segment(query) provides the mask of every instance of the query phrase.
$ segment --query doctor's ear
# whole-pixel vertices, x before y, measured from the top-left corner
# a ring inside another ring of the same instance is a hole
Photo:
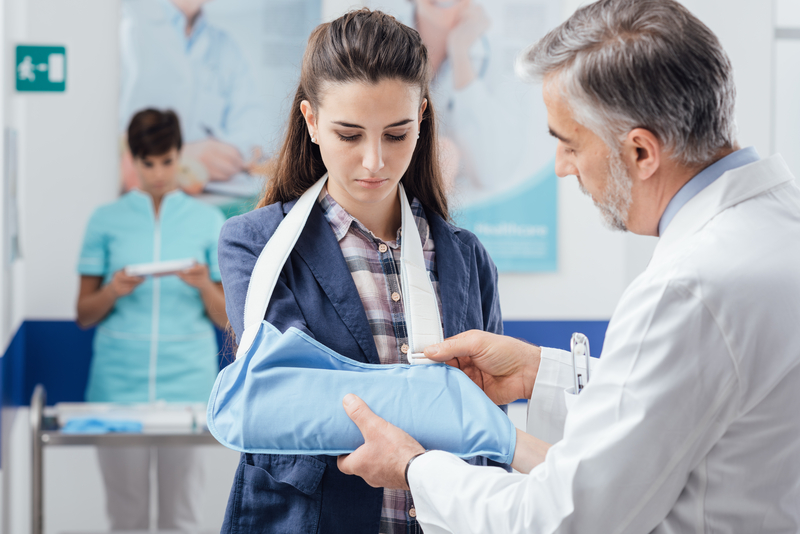
[[[662,145],[658,138],[649,130],[642,128],[635,128],[629,132],[621,147],[623,161],[625,161],[632,174],[640,180],[646,180],[653,176],[661,165],[662,153]]]
[[[315,140],[317,136],[317,118],[314,111],[312,106],[309,101],[303,100],[300,105],[300,110],[305,120],[312,140]]]

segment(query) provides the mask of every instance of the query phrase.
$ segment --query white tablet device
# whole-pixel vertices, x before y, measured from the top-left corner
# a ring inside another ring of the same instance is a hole
[[[191,258],[184,259],[129,265],[125,267],[125,273],[129,276],[161,276],[173,274],[192,267],[197,263],[195,259]]]

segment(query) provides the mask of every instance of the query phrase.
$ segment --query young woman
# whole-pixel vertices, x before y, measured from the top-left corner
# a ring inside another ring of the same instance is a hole
[[[383,13],[364,9],[319,26],[311,35],[303,61],[300,82],[290,112],[287,133],[259,210],[228,220],[220,236],[220,263],[229,318],[238,339],[242,335],[244,303],[252,269],[261,250],[296,200],[327,172],[327,183],[283,269],[265,318],[282,332],[294,326],[342,355],[367,363],[407,363],[408,344],[400,280],[401,214],[398,184],[402,183],[411,203],[428,270],[438,298],[445,337],[473,328],[499,333],[502,329],[496,283],[496,268],[473,234],[451,226],[436,150],[436,117],[429,96],[429,69],[427,53],[417,32]],[[419,531],[410,493],[371,488],[360,478],[344,475],[336,467],[336,457],[319,456],[242,454],[228,505],[223,532],[290,532],[403,533]],[[291,403],[273,409],[292,411]],[[485,464],[485,459],[475,458],[472,463]]]
[[[87,228],[78,268],[81,278],[77,309],[78,323],[85,327],[97,325],[86,400],[90,402],[206,402],[218,370],[218,349],[213,324],[227,324],[217,262],[217,242],[223,218],[218,210],[193,199],[178,190],[177,175],[181,145],[180,127],[175,112],[150,109],[135,114],[129,126],[127,138],[141,187],[94,211]],[[112,530],[146,530],[150,527],[149,507],[150,448],[97,448],[104,479]],[[197,486],[202,480],[202,465],[194,448],[164,447],[157,450],[159,519],[157,528],[194,531],[201,527]],[[171,276],[142,278],[127,275],[123,268],[132,264],[194,258],[197,265]]]

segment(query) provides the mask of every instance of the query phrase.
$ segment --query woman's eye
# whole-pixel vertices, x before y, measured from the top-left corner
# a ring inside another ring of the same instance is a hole
[[[404,141],[407,137],[408,133],[404,133],[404,134],[397,136],[389,134],[387,134],[387,138],[392,141]]]
[[[341,141],[348,142],[356,141],[359,137],[359,135],[347,136],[340,134],[339,133],[339,137]]]

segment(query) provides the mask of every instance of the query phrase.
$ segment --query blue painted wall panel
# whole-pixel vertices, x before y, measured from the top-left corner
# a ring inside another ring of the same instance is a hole
[[[7,405],[24,406],[29,404],[32,391],[36,384],[41,383],[46,387],[48,404],[83,401],[91,357],[94,330],[83,330],[72,321],[25,321],[17,332],[2,360],[2,388],[3,402]],[[524,339],[535,344],[568,350],[571,333],[581,331],[589,337],[593,356],[600,356],[608,321],[505,321],[504,326],[506,335]],[[234,355],[225,341],[223,332],[217,331],[218,340],[221,350],[220,361],[222,367],[234,359]]]
[[[538,345],[566,350],[570,350],[570,341],[572,333],[581,332],[588,337],[590,345],[590,352],[592,356],[599,357],[602,351],[605,335],[608,325],[608,321],[504,321],[504,333],[509,336],[519,338]]]
[[[2,359],[2,402],[4,406],[16,406],[28,404],[30,396],[26,399],[24,398],[25,390],[26,358],[25,359],[26,347],[26,323],[23,323],[15,334]]]

